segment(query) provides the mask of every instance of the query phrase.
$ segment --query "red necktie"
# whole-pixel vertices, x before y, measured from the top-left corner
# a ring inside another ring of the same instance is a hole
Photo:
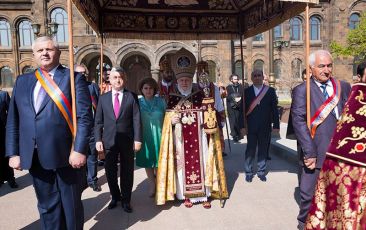
[[[114,105],[114,113],[116,118],[118,118],[120,108],[120,104],[118,96],[119,96],[119,93],[117,93],[115,94]]]

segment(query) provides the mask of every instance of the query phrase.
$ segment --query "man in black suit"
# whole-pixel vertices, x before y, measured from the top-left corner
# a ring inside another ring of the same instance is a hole
[[[257,168],[257,174],[261,181],[266,182],[266,159],[268,155],[269,143],[271,137],[272,125],[273,122],[273,133],[279,133],[279,117],[277,107],[277,96],[273,88],[263,84],[264,77],[262,70],[254,70],[251,75],[251,79],[254,84],[245,90],[245,108],[246,122],[247,126],[245,131],[247,134],[247,147],[245,155],[245,164],[244,162],[246,178],[244,179],[248,182],[252,182],[254,175],[253,168],[253,164],[257,147],[258,147]]]
[[[238,75],[234,74],[233,73],[230,77],[231,84],[226,87],[227,95],[227,110],[229,119],[231,134],[232,137],[234,142],[240,142],[238,141],[242,138],[241,135],[240,130],[242,127],[243,120],[242,111],[242,106],[243,86],[239,83],[239,79]]]
[[[0,186],[6,181],[7,181],[10,187],[13,188],[18,188],[18,186],[16,182],[15,181],[14,174],[14,170],[8,164],[9,160],[5,156],[5,132],[6,122],[8,110],[10,99],[9,94],[5,91],[0,90]]]
[[[306,118],[306,81],[293,89],[292,96],[291,113],[294,132],[301,147],[301,165],[302,169],[300,183],[300,209],[298,217],[298,229],[303,229],[306,218],[310,207],[319,173],[325,159],[326,152],[334,131],[350,92],[351,88],[349,83],[335,79],[332,75],[333,60],[331,54],[325,50],[318,50],[311,54],[309,58],[309,62],[311,70],[310,87],[310,103],[311,131],[309,131]]]
[[[125,71],[122,68],[118,67],[111,70],[109,79],[112,87],[112,91],[101,95],[98,104],[95,120],[95,131],[96,147],[97,151],[105,151],[105,168],[107,180],[112,199],[107,208],[112,209],[116,206],[118,201],[122,201],[122,208],[128,213],[132,212],[132,208],[130,204],[133,183],[134,161],[134,152],[140,151],[142,138],[140,114],[137,96],[133,93],[124,88],[127,79]],[[120,189],[118,186],[117,169],[118,155],[120,158]]]
[[[101,190],[101,189],[97,182],[98,181],[97,172],[98,158],[98,154],[96,150],[94,134],[94,126],[92,126],[91,129],[91,133],[89,143],[89,147],[87,159],[87,182],[89,187],[93,189],[93,191],[98,192],[102,191]],[[94,82],[90,81],[90,79],[88,79],[88,72],[89,74],[87,67],[83,64],[79,65],[75,65],[75,72],[78,72],[84,75],[85,78],[87,78],[87,83],[90,95],[91,103],[91,108],[93,116],[93,125],[94,123],[94,119],[97,106],[99,97],[99,89],[98,85]]]

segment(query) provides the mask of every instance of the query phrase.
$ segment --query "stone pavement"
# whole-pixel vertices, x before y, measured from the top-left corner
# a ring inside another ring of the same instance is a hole
[[[98,176],[100,177],[99,182],[102,186],[102,191],[98,193],[88,189],[83,193],[83,201],[85,213],[85,229],[103,229],[107,230],[122,229],[231,229],[258,230],[296,230],[298,206],[296,164],[289,158],[282,158],[287,154],[276,155],[271,153],[272,159],[269,164],[268,182],[261,182],[256,176],[252,183],[246,183],[243,174],[243,164],[246,141],[242,140],[240,144],[232,144],[232,151],[225,159],[226,173],[230,197],[226,202],[224,208],[220,208],[219,201],[212,201],[212,208],[208,211],[199,204],[194,206],[190,209],[185,208],[180,202],[171,202],[163,206],[155,206],[153,198],[149,198],[147,192],[148,183],[144,169],[136,168],[135,173],[134,189],[131,203],[134,209],[133,214],[127,214],[119,207],[112,210],[106,209],[110,199],[103,168],[99,168]],[[36,206],[36,200],[30,177],[26,171],[16,172],[17,181],[20,186],[17,190],[12,191],[6,183],[0,189],[0,205],[1,209],[0,228],[8,230],[17,229],[24,229],[31,230],[40,228],[38,212]],[[288,144],[293,151],[293,142],[289,142]],[[285,140],[280,140],[282,144],[287,145]],[[285,128],[282,124],[282,134]]]

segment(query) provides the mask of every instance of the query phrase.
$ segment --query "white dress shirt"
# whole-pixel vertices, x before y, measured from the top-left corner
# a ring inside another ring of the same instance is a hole
[[[253,85],[255,96],[259,96],[258,95],[260,92],[263,86],[263,83],[262,86],[258,88],[257,87]]]

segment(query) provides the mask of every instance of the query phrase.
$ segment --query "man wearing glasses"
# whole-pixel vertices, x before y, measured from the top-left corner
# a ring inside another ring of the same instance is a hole
[[[94,129],[92,126],[91,131],[91,133],[89,143],[89,149],[87,159],[87,180],[88,186],[96,192],[100,192],[102,190],[101,189],[97,182],[98,179],[97,174],[98,154],[95,147]],[[83,64],[79,65],[75,65],[75,72],[78,72],[84,75],[87,80],[88,87],[92,104],[91,109],[92,109],[93,119],[95,118],[95,115],[98,101],[99,97],[99,89],[98,85],[94,82],[91,81],[88,76],[88,71],[87,67]]]
[[[304,229],[304,223],[306,219],[314,192],[319,173],[325,158],[325,154],[338,120],[339,119],[344,105],[347,100],[351,88],[349,83],[335,79],[332,74],[333,61],[330,53],[325,50],[317,50],[309,56],[309,62],[312,74],[310,79],[310,113],[311,121],[310,130],[307,126],[306,113],[306,81],[294,88],[292,96],[291,115],[292,113],[292,122],[295,134],[302,150],[301,163],[302,170],[300,182],[300,211],[298,217],[298,229]]]

